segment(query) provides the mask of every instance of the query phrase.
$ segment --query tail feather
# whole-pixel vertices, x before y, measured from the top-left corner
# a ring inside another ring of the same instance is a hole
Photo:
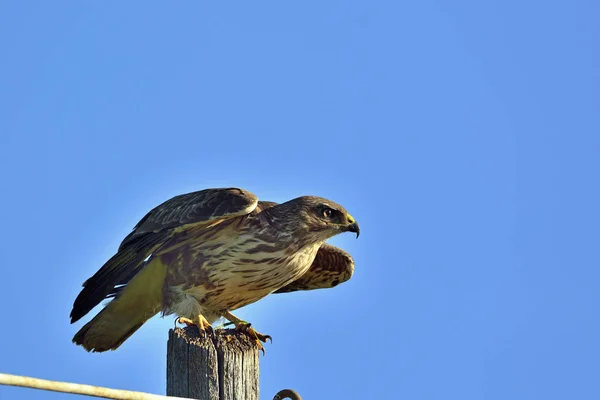
[[[73,343],[80,345],[87,351],[96,352],[103,352],[116,349],[146,322],[148,318],[138,322],[140,316],[134,316],[120,315],[108,312],[105,308],[93,319],[89,322],[76,333],[73,339]]]
[[[135,242],[131,243],[126,247],[122,248],[102,266],[102,268],[86,281],[82,290],[75,300],[71,314],[71,323],[75,322],[81,318],[90,311],[111,294],[116,286],[126,284],[139,272],[140,268],[144,265],[144,261],[164,238],[165,233],[148,233],[138,238]]]
[[[116,297],[97,315],[77,332],[73,338],[73,342],[84,347],[87,351],[100,352],[116,349],[149,319],[162,309],[162,287],[166,272],[166,267],[159,259],[155,259],[143,268]]]

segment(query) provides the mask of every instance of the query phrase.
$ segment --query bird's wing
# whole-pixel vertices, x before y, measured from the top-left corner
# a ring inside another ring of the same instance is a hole
[[[236,188],[224,188],[222,189],[208,189],[187,194],[177,196],[156,207],[143,217],[130,234],[122,242],[117,253],[110,259],[91,277],[83,285],[83,289],[75,300],[71,314],[71,323],[75,322],[86,314],[104,299],[115,295],[117,289],[128,283],[142,268],[145,264],[145,260],[167,239],[176,231],[186,227],[220,219],[240,216],[252,212],[257,205],[257,197],[252,193]]]
[[[311,266],[307,272],[299,278],[274,292],[275,293],[285,293],[303,290],[310,290],[326,288],[331,288],[350,279],[354,271],[354,263],[353,259],[348,253],[341,249],[332,245],[325,243],[320,248]]]
[[[151,232],[155,232],[173,228],[182,228],[191,224],[199,224],[221,219],[239,216],[248,214],[256,208],[258,201],[257,196],[247,191],[237,188],[218,188],[216,189],[208,189],[176,196],[159,205],[146,214],[138,223],[133,230],[122,242],[119,249],[124,247],[139,236]]]

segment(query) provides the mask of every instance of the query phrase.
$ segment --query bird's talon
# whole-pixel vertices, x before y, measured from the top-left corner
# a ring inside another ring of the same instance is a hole
[[[264,335],[257,332],[256,333],[256,337],[257,335],[258,339],[265,343],[269,340],[271,344],[272,342],[272,337],[269,335]]]
[[[245,333],[257,346],[263,353],[263,355],[266,354],[264,347],[261,342],[266,343],[267,339],[272,343],[272,339],[271,336],[262,334],[258,332],[253,328],[251,323],[242,320],[238,318],[233,315],[228,311],[224,311],[222,315],[235,325],[235,329],[239,332]]]
[[[258,332],[253,328],[252,328],[250,323],[240,323],[235,326],[239,331],[243,332],[252,338],[264,355],[265,351],[261,342],[266,343],[268,339],[272,344],[272,337],[269,335],[262,334]]]
[[[175,321],[175,326],[178,324],[185,324],[187,327],[195,325],[193,321],[187,318],[183,317],[178,317]]]
[[[207,338],[210,334],[210,336],[214,336],[214,331],[212,327],[204,317],[200,316],[197,322],[195,322],[187,318],[183,317],[178,317],[175,321],[175,327],[178,323],[180,324],[184,324],[188,327],[193,326],[197,328],[199,332],[199,336],[202,338]]]
[[[263,354],[264,357],[266,355],[266,351],[264,347],[260,341],[261,340],[255,339],[254,338],[254,342],[258,348]]]

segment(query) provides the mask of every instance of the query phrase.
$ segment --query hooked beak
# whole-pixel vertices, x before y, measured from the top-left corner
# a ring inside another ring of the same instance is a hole
[[[357,223],[353,217],[349,215],[347,216],[348,220],[347,231],[356,233],[356,238],[358,238],[360,233],[360,229]]]
[[[356,233],[356,238],[358,238],[360,233],[360,229],[358,224],[355,222],[348,226],[348,231]]]

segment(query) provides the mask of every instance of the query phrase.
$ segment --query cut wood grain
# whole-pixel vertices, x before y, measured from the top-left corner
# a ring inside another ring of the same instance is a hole
[[[230,329],[216,329],[213,336],[201,338],[196,327],[170,329],[169,334],[167,356],[167,395],[202,400],[259,400],[259,347],[250,340],[246,334]]]

